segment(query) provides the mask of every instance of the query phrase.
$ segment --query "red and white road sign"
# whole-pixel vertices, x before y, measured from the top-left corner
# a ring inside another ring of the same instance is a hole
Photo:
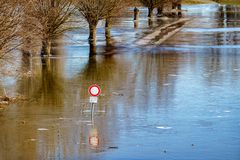
[[[88,89],[90,95],[94,97],[98,97],[100,95],[101,91],[100,87],[97,85],[93,85],[89,87],[89,91]]]

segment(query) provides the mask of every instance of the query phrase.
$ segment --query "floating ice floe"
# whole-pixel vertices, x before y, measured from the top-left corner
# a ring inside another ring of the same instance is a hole
[[[223,111],[226,113],[230,113],[232,111],[228,110]]]
[[[99,113],[105,113],[107,111],[103,110],[98,110]]]
[[[68,118],[60,117],[59,120],[66,120],[71,118]]]
[[[173,74],[169,74],[169,76],[173,77],[177,77],[179,75]]]
[[[48,129],[46,128],[39,128],[36,130],[41,131],[48,131]]]
[[[160,129],[168,130],[173,128],[172,127],[166,126],[158,126],[155,128]]]
[[[209,77],[211,75],[209,74],[203,74],[204,77]]]
[[[113,95],[120,96],[124,96],[124,94],[116,92],[112,92]]]
[[[86,113],[90,113],[92,111],[90,110],[85,110],[82,112]]]
[[[76,124],[89,123],[93,122],[92,121],[82,120],[78,120],[77,122],[76,120]]]

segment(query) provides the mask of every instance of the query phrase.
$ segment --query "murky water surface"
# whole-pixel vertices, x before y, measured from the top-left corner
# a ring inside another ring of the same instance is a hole
[[[139,29],[135,29],[131,18],[124,18],[114,27],[112,34],[116,43],[115,47],[104,48],[104,37],[99,36],[99,48],[100,55],[94,58],[88,58],[88,49],[85,40],[88,35],[76,34],[84,31],[69,33],[65,46],[61,48],[57,56],[43,62],[36,56],[28,60],[24,59],[19,65],[19,70],[30,71],[26,76],[15,79],[6,77],[2,79],[0,88],[6,87],[8,94],[22,94],[30,98],[30,102],[24,102],[12,105],[0,111],[0,159],[7,160],[19,159],[30,160],[34,159],[103,160],[111,159],[152,160],[167,159],[188,160],[236,160],[240,159],[240,31],[240,8],[233,6],[199,5],[197,6],[184,6],[188,11],[185,16],[193,19],[179,32],[158,47],[152,49],[134,46],[134,41],[159,25],[168,22],[161,20],[154,20],[153,27],[149,29],[147,20],[140,19]],[[95,113],[92,122],[88,97],[88,87],[94,83],[99,84],[102,89],[102,94],[99,99],[99,103],[95,108]],[[104,32],[101,27],[99,33]]]

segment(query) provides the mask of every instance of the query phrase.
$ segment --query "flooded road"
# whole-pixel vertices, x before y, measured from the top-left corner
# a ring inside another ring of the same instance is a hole
[[[19,70],[27,71],[28,75],[14,79],[8,78],[2,79],[0,86],[1,92],[4,86],[9,94],[20,94],[30,98],[27,102],[16,103],[0,110],[0,159],[7,160],[21,159],[28,160],[36,159],[99,160],[115,159],[120,160],[157,160],[161,159],[174,160],[202,160],[206,159],[217,160],[240,160],[240,51],[240,7],[212,5],[198,5],[194,6],[183,6],[187,11],[185,16],[191,19],[182,30],[160,45],[153,48],[136,47],[133,42],[145,32],[151,32],[146,21],[140,20],[139,29],[134,29],[132,21],[128,18],[123,19],[121,23],[113,28],[112,34],[117,46],[105,55],[103,37],[98,36],[100,55],[93,58],[88,58],[88,49],[84,41],[85,36],[80,37],[73,32],[69,34],[76,43],[68,43],[59,51],[58,55],[48,60],[42,61],[37,57],[26,59],[19,64]],[[95,83],[102,87],[102,93],[92,121],[88,101],[88,87]],[[167,22],[156,21],[152,24],[157,26]],[[121,25],[126,28],[121,31]],[[99,32],[104,32],[100,27]]]

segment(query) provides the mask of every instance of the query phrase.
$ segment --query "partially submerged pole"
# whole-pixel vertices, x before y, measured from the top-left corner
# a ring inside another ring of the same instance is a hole
[[[94,125],[94,113],[95,107],[94,103],[91,103],[91,121]]]
[[[139,20],[139,16],[140,12],[138,8],[136,6],[134,9],[134,21],[138,21]]]
[[[138,28],[139,26],[139,18],[140,12],[138,8],[136,6],[134,9],[134,28]]]

